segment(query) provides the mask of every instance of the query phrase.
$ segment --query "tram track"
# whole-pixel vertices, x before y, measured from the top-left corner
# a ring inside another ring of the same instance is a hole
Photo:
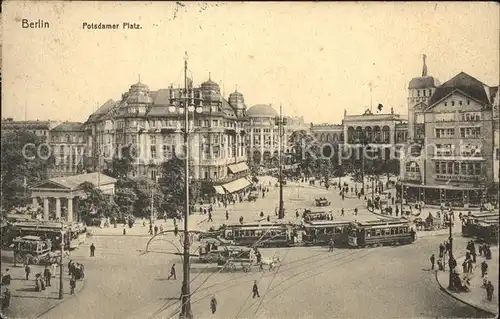
[[[313,256],[306,257],[299,260],[293,261],[294,262],[306,260],[320,256],[327,255],[326,257],[306,262],[287,269],[280,270],[278,273],[285,273],[293,269],[321,261],[325,261],[315,268],[318,269],[332,264],[332,260],[334,262],[362,253],[358,251],[354,252],[351,251],[343,255],[337,254],[331,254],[331,252],[327,252]],[[217,290],[212,292],[208,295],[197,299],[191,302],[194,304],[204,300],[214,294],[228,290],[246,283],[252,282],[256,279],[251,279],[244,281],[239,281],[234,284]],[[283,284],[285,282],[297,276],[308,272],[314,269],[311,269],[304,272],[295,273],[287,278],[283,280],[277,285],[268,292],[272,291]],[[215,284],[204,288],[198,291],[203,291],[212,288],[228,281]],[[172,318],[179,313],[180,309],[178,309],[170,314],[168,318]],[[277,275],[276,271],[265,275],[265,277],[269,276],[273,276]],[[369,254],[373,249],[369,249],[368,253],[367,253],[357,259],[364,257]],[[320,271],[312,275],[314,276],[319,274],[325,271]],[[248,309],[247,307],[240,315],[247,311]],[[355,259],[346,261],[349,262],[354,261]],[[331,259],[337,257],[337,259],[331,260]],[[231,279],[229,280],[234,281],[236,279]],[[287,287],[288,290],[291,287]],[[313,277],[310,276],[306,278]],[[252,302],[252,307],[254,304]]]
[[[288,282],[293,278],[297,276],[303,275],[308,272],[312,270],[319,270],[294,282],[283,289],[277,292],[271,299],[267,301],[268,304],[283,293],[289,289],[306,280],[345,265],[349,264],[366,256],[372,253],[373,249],[369,249],[366,253],[364,253],[357,251],[342,256],[334,261],[334,263],[339,261],[345,258],[356,257],[336,264],[326,270],[322,268],[332,264],[327,262],[321,264],[315,269],[307,270],[304,272],[300,272],[286,278],[276,285],[269,290],[266,291],[262,297],[259,305],[253,314],[254,318],[260,309],[262,304],[264,304],[263,299],[270,293],[275,290],[279,287]],[[245,313],[247,311],[253,307],[257,301],[255,301],[244,310],[241,314]]]

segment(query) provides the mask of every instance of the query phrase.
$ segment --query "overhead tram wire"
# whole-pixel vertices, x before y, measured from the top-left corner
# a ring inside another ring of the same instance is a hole
[[[278,272],[280,273],[284,273],[293,269],[306,265],[306,264],[315,263],[321,260],[330,259],[328,258],[334,257],[328,252],[323,252],[325,253],[318,254],[311,257],[302,258],[302,259],[295,261],[291,262],[291,263],[295,263],[296,262],[314,258],[323,255],[329,255],[328,257],[317,260],[313,260],[285,270]],[[213,294],[230,289],[234,287],[239,286],[244,283],[254,281],[254,279],[253,279],[242,282],[237,282],[237,283],[227,287],[217,290],[216,291],[211,294]],[[234,279],[232,279],[219,283],[215,284],[211,286],[206,287],[200,290],[201,291],[217,286],[224,283],[228,281],[234,281]],[[198,299],[191,303],[193,303],[194,304],[205,299],[209,297],[210,296],[206,296]],[[171,317],[172,317],[179,312],[179,309],[170,316]],[[343,255],[340,259],[348,256]],[[321,265],[324,265],[328,263],[325,263]],[[353,254],[349,254],[347,255],[351,255]]]
[[[349,263],[353,261],[364,257],[371,253],[371,250],[365,254],[357,258],[353,259],[347,260],[339,264],[333,266],[325,270],[317,272],[303,278],[284,289],[268,301],[269,303],[282,293],[292,287],[305,280],[320,274],[324,273],[342,265]],[[312,269],[305,272],[295,274],[285,279],[280,283],[273,288],[267,291],[264,295],[264,297],[269,293],[275,290],[284,283],[289,281],[290,279],[308,272],[312,270]],[[344,255],[333,262],[335,262],[345,258],[361,254],[357,251],[350,254]],[[329,264],[328,262],[320,264],[317,268],[320,268],[324,266]],[[255,303],[246,308],[243,313],[252,307]],[[256,314],[260,307],[260,304],[259,307],[254,313],[254,317]]]
[[[270,240],[281,235],[281,233],[280,233],[269,238],[263,241],[262,240],[263,237],[269,232],[270,228],[276,225],[282,225],[279,223],[274,223],[268,227],[267,230],[263,234],[252,247],[253,248],[257,245],[262,242],[265,242]],[[212,276],[217,274],[224,270],[223,266],[221,269],[216,272],[209,275],[194,291],[194,292],[190,294],[192,295],[198,291],[205,282],[209,280]],[[158,311],[153,315],[155,316],[162,312],[162,311],[167,310],[170,306],[158,312]],[[196,277],[192,279],[190,283],[191,283],[202,273],[200,272]],[[208,264],[206,267],[205,265],[205,270],[209,266]],[[164,307],[163,305],[160,309]],[[182,309],[182,304],[181,307]]]

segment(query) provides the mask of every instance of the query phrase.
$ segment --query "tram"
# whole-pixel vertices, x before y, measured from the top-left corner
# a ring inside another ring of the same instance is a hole
[[[59,222],[33,221],[17,222],[12,225],[9,231],[9,237],[13,240],[14,238],[26,236],[38,236],[44,239],[51,239],[53,249],[59,249],[61,244],[61,231],[64,231],[64,249],[68,250],[77,248],[84,239],[84,236],[86,231],[85,226],[78,224],[62,224]]]
[[[240,225],[242,224],[226,225],[223,238],[232,241],[234,245],[238,246],[261,247],[285,247],[294,245],[294,231],[291,225],[275,223],[264,223],[260,224],[248,224]]]
[[[348,236],[348,244],[352,247],[372,247],[384,245],[390,245],[407,244],[412,243],[415,239],[415,233],[413,229],[411,229],[409,221],[405,219],[396,219],[392,220],[383,220],[358,222],[352,223]]]
[[[333,220],[333,211],[328,209],[325,209],[317,208],[313,210],[309,209],[305,209],[302,216],[304,221],[307,222],[315,220]]]
[[[493,244],[498,242],[499,222],[498,218],[495,220],[486,220],[480,221],[474,225],[474,234],[477,239],[482,242]]]
[[[462,236],[467,237],[475,237],[477,230],[476,224],[482,221],[496,221],[498,224],[499,218],[499,213],[497,212],[491,213],[493,212],[487,212],[483,213],[479,213],[471,214],[467,215],[462,218]]]
[[[349,228],[350,228],[351,222],[347,221],[319,220],[313,220],[309,221],[305,221],[302,227],[304,231],[302,238],[302,242],[307,245],[327,245],[333,238],[335,246],[343,246],[347,244],[347,236]]]

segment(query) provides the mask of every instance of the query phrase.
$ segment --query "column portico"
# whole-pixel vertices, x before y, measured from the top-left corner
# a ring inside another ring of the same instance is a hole
[[[44,197],[43,200],[44,215],[43,219],[46,221],[50,220],[49,219],[49,199],[46,197]]]
[[[73,197],[69,197],[67,200],[67,220],[68,222],[72,222],[73,220]]]
[[[58,198],[55,198],[56,202],[56,210],[55,215],[56,219],[61,219],[61,203],[60,198],[56,197]]]

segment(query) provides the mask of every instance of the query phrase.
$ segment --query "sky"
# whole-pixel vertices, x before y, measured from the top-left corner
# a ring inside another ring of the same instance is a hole
[[[396,113],[407,114],[407,88],[410,80],[422,74],[422,53],[427,55],[428,73],[443,82],[463,71],[491,86],[499,85],[499,5],[493,2],[344,3],[338,2],[242,3],[162,2],[96,2],[14,1],[3,3],[2,58],[2,117],[63,121],[85,121],[92,112],[109,99],[117,100],[139,79],[153,90],[183,83],[183,57],[187,50],[189,71],[196,86],[207,80],[210,72],[212,80],[219,83],[226,98],[235,89],[244,94],[246,105],[271,104],[277,111],[282,103],[285,115],[304,116],[306,122],[323,123],[340,123],[345,110],[350,114],[361,114],[371,103],[369,83],[373,83],[372,97],[374,108],[381,102],[388,113],[393,106]],[[87,30],[82,28],[83,23],[120,23],[120,30]],[[44,29],[22,29],[22,19],[48,21],[51,27]],[[139,23],[143,29],[121,30],[122,22]]]

